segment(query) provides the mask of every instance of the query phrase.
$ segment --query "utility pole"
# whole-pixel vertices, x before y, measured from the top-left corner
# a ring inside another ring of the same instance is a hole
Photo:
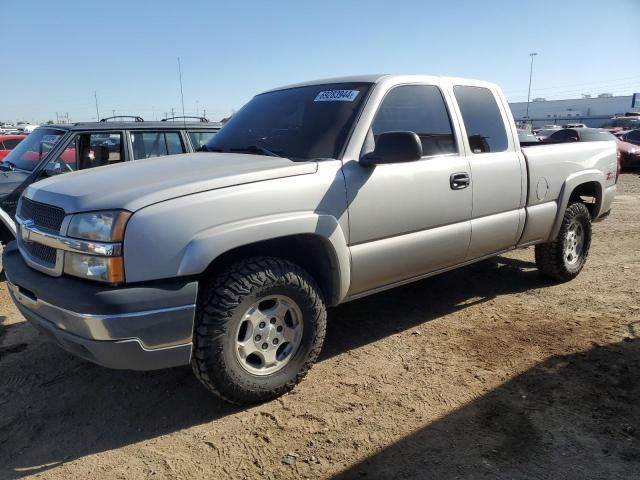
[[[97,93],[98,92],[94,91],[94,95],[96,111],[96,121],[100,121],[100,117],[98,105],[98,100]]]
[[[185,117],[184,119],[185,113],[183,90],[182,79],[181,68],[180,57],[177,58],[178,62],[178,69],[179,77],[180,91],[182,110],[183,122],[187,123]]]
[[[199,102],[200,101],[196,100],[196,116],[199,116],[200,115],[199,110]]]
[[[534,57],[538,54],[535,52],[533,52],[529,54],[531,58],[530,71],[529,81],[528,94],[527,100],[526,113],[525,117],[528,121],[529,117],[529,110],[530,96],[531,90],[532,76]]]

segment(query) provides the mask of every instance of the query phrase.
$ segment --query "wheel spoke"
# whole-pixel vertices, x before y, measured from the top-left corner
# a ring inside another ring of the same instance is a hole
[[[285,326],[285,327],[281,333],[282,337],[283,337],[284,341],[294,344],[296,343],[298,335],[297,334],[297,329],[295,328],[290,328]]]
[[[267,368],[275,366],[278,364],[276,357],[277,348],[270,348],[261,352],[261,355],[264,361],[264,368]]]
[[[241,343],[239,341],[237,347],[239,356],[245,361],[249,355],[254,354],[260,352],[256,346],[252,338],[250,338],[246,341]]]
[[[275,317],[280,320],[284,319],[287,312],[289,311],[290,307],[289,303],[282,299],[277,299],[274,306],[262,312],[268,317]]]
[[[248,312],[247,318],[253,327],[254,330],[259,329],[262,322],[268,322],[268,317],[256,307],[252,311]]]

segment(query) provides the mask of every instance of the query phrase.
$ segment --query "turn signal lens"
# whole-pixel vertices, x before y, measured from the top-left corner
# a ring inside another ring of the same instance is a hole
[[[109,283],[122,283],[125,281],[123,257],[106,257],[68,252],[65,252],[64,271],[67,274],[83,278]]]

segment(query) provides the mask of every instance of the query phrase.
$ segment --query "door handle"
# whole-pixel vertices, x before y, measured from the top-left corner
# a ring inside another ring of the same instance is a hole
[[[450,176],[450,186],[452,190],[459,190],[467,188],[470,184],[470,176],[466,173],[455,173]]]

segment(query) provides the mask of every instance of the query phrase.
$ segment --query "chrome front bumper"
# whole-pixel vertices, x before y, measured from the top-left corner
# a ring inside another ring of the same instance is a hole
[[[197,284],[192,281],[159,283],[113,288],[69,277],[52,277],[29,268],[24,262],[13,242],[5,252],[4,259],[7,277],[7,285],[12,299],[24,317],[40,330],[46,333],[62,347],[74,354],[105,367],[136,370],[151,370],[189,364],[191,359],[193,329],[197,291]]]
[[[21,313],[29,322],[48,335],[65,350],[92,362],[109,368],[139,370],[152,370],[190,364],[192,344],[191,332],[180,331],[179,326],[192,321],[195,310],[193,305],[117,315],[94,315],[72,312],[33,298],[25,294],[14,284],[7,282],[11,296]],[[167,338],[173,336],[173,341],[168,345]]]

